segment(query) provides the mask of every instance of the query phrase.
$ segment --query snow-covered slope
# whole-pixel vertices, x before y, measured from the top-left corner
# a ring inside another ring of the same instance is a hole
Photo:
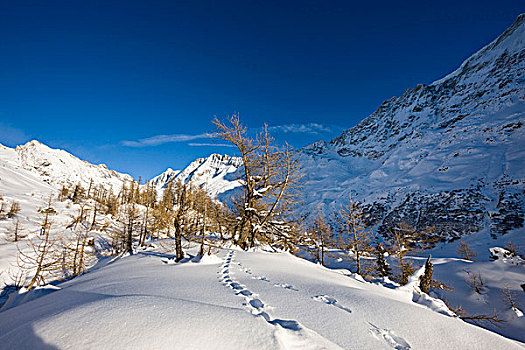
[[[420,85],[386,101],[371,115],[360,123],[329,142],[319,141],[304,148],[299,155],[304,168],[307,183],[304,193],[305,212],[317,212],[318,208],[335,213],[350,196],[365,204],[370,223],[378,225],[380,232],[384,226],[403,220],[419,228],[435,226],[438,233],[447,239],[489,228],[492,234],[502,234],[523,225],[525,177],[525,53],[525,15],[520,15],[513,25],[494,41],[465,61],[456,71],[428,86]]]
[[[163,264],[163,253],[149,251],[121,259],[73,280],[31,293],[43,295],[39,298],[0,312],[0,347],[8,349],[52,349],[56,348],[87,349],[169,349],[444,349],[523,349],[518,343],[413,302],[414,290],[393,290],[344,275],[344,271],[333,271],[289,255],[221,250],[219,255],[223,260],[207,256],[199,263]]]
[[[39,234],[42,222],[42,216],[38,210],[46,207],[51,196],[52,206],[58,214],[52,216],[53,229],[62,232],[76,214],[79,206],[68,201],[57,201],[57,196],[62,186],[69,184],[73,186],[79,183],[87,189],[92,179],[94,186],[101,185],[108,189],[112,187],[116,192],[121,189],[123,181],[128,182],[132,180],[131,176],[118,173],[108,169],[103,165],[96,166],[81,160],[62,150],[52,149],[37,141],[32,141],[24,145],[13,148],[0,145],[0,204],[5,208],[0,215],[0,292],[4,285],[4,281],[11,281],[9,270],[16,270],[17,248],[17,243],[13,242],[13,234],[15,222],[19,223],[19,246],[26,247],[26,237],[33,237]],[[5,214],[15,201],[20,207],[20,212],[10,218]]]
[[[175,171],[169,168],[163,173],[157,176],[150,181],[156,188],[160,192],[168,183],[173,181],[177,182],[190,183],[205,188],[208,193],[214,197],[222,193],[226,192],[239,186],[235,172],[241,167],[243,161],[239,158],[226,155],[213,154],[205,158],[200,158],[194,161],[181,171]]]
[[[111,187],[117,191],[122,187],[122,183],[133,181],[130,175],[119,173],[113,170],[109,170],[104,164],[98,165],[94,165],[80,159],[63,150],[53,149],[35,140],[33,140],[24,145],[18,146],[14,151],[17,155],[19,164],[25,169],[37,174],[45,182],[50,184],[56,188],[60,188],[64,184],[69,183],[73,185],[79,183],[87,189],[92,179],[94,184],[100,184],[107,188]]]
[[[19,202],[21,211],[12,219],[4,218],[0,223],[0,289],[3,288],[2,281],[2,272],[7,271],[10,263],[16,261],[16,248],[15,244],[2,246],[7,241],[8,235],[8,231],[12,231],[12,227],[14,219],[18,219],[24,230],[24,234],[31,233],[38,230],[38,226],[36,222],[38,215],[37,209],[45,207],[46,199],[51,195],[56,195],[57,189],[42,180],[39,175],[23,168],[17,153],[14,149],[0,145],[0,191],[1,201],[5,206],[7,210],[13,202]]]

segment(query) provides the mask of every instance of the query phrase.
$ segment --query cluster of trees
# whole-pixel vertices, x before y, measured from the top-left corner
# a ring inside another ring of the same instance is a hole
[[[210,197],[204,189],[191,184],[169,183],[159,198],[155,188],[149,183],[141,186],[139,181],[124,183],[118,192],[95,185],[92,180],[86,189],[80,183],[73,185],[64,185],[56,198],[49,196],[46,207],[39,209],[41,221],[38,233],[27,240],[27,246],[19,245],[17,276],[11,276],[16,283],[29,289],[52,280],[77,276],[85,272],[90,265],[95,262],[100,254],[118,254],[126,252],[132,253],[137,247],[145,246],[150,238],[173,238],[177,261],[184,258],[183,241],[199,243],[200,247],[200,254],[210,253],[212,245],[210,232],[219,232],[222,240],[227,239],[225,223],[230,220],[231,212]],[[54,221],[57,215],[56,203],[57,199],[70,208],[75,204],[66,224]],[[101,238],[104,243],[102,249],[95,248],[95,236],[102,233]],[[22,229],[16,220],[15,238]]]
[[[136,246],[145,246],[150,238],[168,237],[174,239],[178,260],[183,259],[182,243],[183,239],[201,244],[201,253],[209,240],[209,232],[220,232],[222,238],[224,230],[221,224],[226,216],[221,204],[213,200],[204,189],[189,183],[168,183],[160,198],[154,187],[149,183],[141,185],[140,180],[123,184],[118,193],[90,186],[86,192],[78,183],[72,190],[64,187],[61,192],[62,198],[67,198],[80,205],[78,215],[74,217],[71,225],[74,229],[78,223],[83,221],[89,210],[95,213],[91,227],[95,227],[96,213],[102,214],[107,218],[106,223],[102,228],[111,238],[111,246],[113,253],[132,252]]]
[[[21,225],[19,221],[18,214],[21,209],[20,205],[17,201],[13,201],[9,202],[4,197],[0,195],[0,220],[13,219],[12,226],[10,230],[12,234],[12,238],[14,242],[17,242],[20,238]]]
[[[405,258],[408,253],[415,250],[422,251],[431,246],[434,241],[431,234],[432,229],[418,231],[406,223],[402,223],[389,229],[382,242],[375,236],[371,228],[366,226],[364,215],[359,203],[350,198],[349,203],[343,207],[330,223],[320,213],[311,221],[300,240],[301,244],[309,249],[319,263],[325,265],[326,257],[343,251],[351,253],[355,261],[357,273],[366,277],[388,277],[402,284],[408,283],[408,277],[415,272],[412,261]],[[385,258],[390,255],[396,257],[398,273],[395,273]],[[428,261],[427,272],[432,270],[430,261]]]
[[[3,196],[0,196],[0,220],[3,220],[9,218],[14,218],[20,211],[21,210],[20,205],[17,201],[12,201],[10,202],[4,199]]]
[[[98,228],[97,212],[83,202],[79,206],[79,213],[71,216],[71,222],[65,227],[61,227],[54,221],[58,211],[54,208],[55,201],[51,194],[48,198],[46,206],[38,210],[41,218],[38,232],[34,236],[29,235],[25,245],[19,243],[17,261],[18,267],[12,275],[15,285],[29,289],[46,283],[51,280],[66,278],[80,275],[86,271],[87,267],[96,261],[96,252],[93,248],[92,231]]]

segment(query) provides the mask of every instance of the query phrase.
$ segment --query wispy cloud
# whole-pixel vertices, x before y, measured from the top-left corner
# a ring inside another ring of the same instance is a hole
[[[160,135],[156,135],[151,137],[140,139],[136,141],[129,141],[127,140],[121,141],[121,144],[128,147],[145,147],[156,146],[168,143],[173,143],[184,142],[201,139],[205,139],[212,138],[214,135],[207,133],[192,135],[186,134],[178,134]]]
[[[189,146],[202,146],[219,147],[236,147],[232,144],[227,144],[203,143],[188,143]]]
[[[269,126],[268,129],[271,133],[272,132],[293,133],[314,134],[328,133],[333,132],[333,128],[331,126],[327,126],[317,123],[309,123],[307,124],[289,124],[273,126]]]

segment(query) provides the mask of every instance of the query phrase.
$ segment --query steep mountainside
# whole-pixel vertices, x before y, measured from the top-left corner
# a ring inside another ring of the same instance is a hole
[[[150,181],[156,188],[159,193],[168,183],[173,181],[178,182],[190,183],[205,188],[213,197],[239,186],[234,173],[238,170],[242,163],[241,159],[237,157],[233,157],[226,155],[213,154],[206,158],[200,158],[194,161],[181,171],[175,171],[169,168],[163,173],[154,178]]]
[[[430,85],[420,85],[386,101],[371,115],[356,126],[329,142],[319,141],[302,149],[299,155],[308,181],[305,189],[304,212],[317,212],[317,207],[332,214],[351,196],[364,204],[371,224],[378,225],[380,232],[388,224],[404,221],[419,228],[434,226],[441,237],[449,239],[488,228],[493,235],[502,234],[523,225],[525,176],[525,51],[525,15],[520,15],[513,25],[495,40],[465,61],[456,71]]]

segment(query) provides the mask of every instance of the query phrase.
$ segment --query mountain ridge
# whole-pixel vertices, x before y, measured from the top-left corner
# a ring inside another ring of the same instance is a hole
[[[363,204],[370,223],[385,233],[385,227],[401,221],[407,221],[418,228],[434,226],[443,238],[452,239],[459,237],[459,232],[473,233],[489,227],[491,233],[504,233],[523,224],[523,193],[525,174],[521,165],[525,156],[524,131],[522,127],[525,122],[525,80],[522,73],[525,69],[525,15],[520,15],[513,25],[497,38],[470,57],[456,71],[429,85],[419,84],[415,88],[406,90],[401,96],[388,99],[373,113],[357,125],[330,141],[318,141],[300,149],[300,155],[309,183],[306,187],[305,212],[315,212],[320,209],[333,214],[350,195]],[[443,220],[430,220],[436,217]]]
[[[181,170],[174,171],[170,168],[152,179],[148,183],[152,184],[160,193],[169,183],[174,182],[190,183],[205,188],[208,193],[214,197],[233,189],[240,185],[234,175],[242,165],[242,160],[238,157],[234,157],[227,155],[223,155],[214,153],[207,157],[197,159]]]
[[[471,233],[486,229],[492,234],[500,234],[522,226],[524,221],[524,205],[525,171],[522,165],[525,154],[525,76],[525,15],[521,14],[503,34],[465,60],[458,69],[429,85],[421,84],[383,102],[377,110],[358,124],[330,141],[317,141],[297,151],[307,179],[300,210],[305,215],[322,211],[332,216],[350,196],[362,203],[369,224],[384,232],[386,226],[406,220],[419,229],[434,225],[443,239],[455,239],[463,233]],[[56,150],[34,140],[13,149],[3,146],[8,154],[11,149],[17,156],[9,161],[36,174],[45,182],[58,188],[65,183],[80,183],[86,188],[92,180],[117,191],[124,182],[133,181],[131,176],[110,170],[104,164],[93,165],[62,150]],[[171,181],[190,182],[206,189],[214,198],[238,187],[237,174],[243,162],[238,158],[225,155],[213,154],[207,157],[197,159],[181,170],[168,169],[149,181],[159,192]]]

